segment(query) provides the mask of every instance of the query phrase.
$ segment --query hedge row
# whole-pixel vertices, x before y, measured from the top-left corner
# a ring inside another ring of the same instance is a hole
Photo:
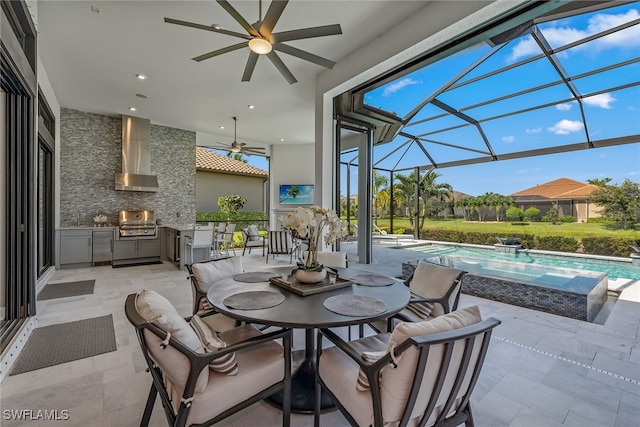
[[[236,224],[236,229],[240,229],[252,224],[256,224],[260,228],[267,227],[267,217],[264,212],[256,211],[247,211],[245,212],[239,212],[232,214],[229,222]],[[220,222],[227,222],[227,217],[226,213],[218,211],[196,211],[196,222],[200,223],[213,222],[217,223]]]
[[[497,236],[493,233],[469,232],[450,230],[426,230],[421,234],[421,239],[430,240],[485,245],[492,245],[497,243],[497,237],[513,237],[519,239],[524,248],[531,249],[566,252],[580,252],[588,254],[624,257],[628,257],[632,251],[630,245],[639,245],[640,241],[627,238],[609,237],[590,237],[579,240],[573,237],[553,236],[537,236],[529,234],[511,234],[507,236]]]

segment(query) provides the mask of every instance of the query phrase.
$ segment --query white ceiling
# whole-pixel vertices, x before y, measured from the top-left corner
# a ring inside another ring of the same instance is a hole
[[[249,51],[245,48],[197,63],[190,58],[243,40],[211,32],[163,23],[164,16],[206,25],[217,24],[228,30],[244,33],[240,25],[214,0],[190,1],[58,1],[39,0],[37,7],[40,56],[61,107],[108,115],[129,114],[150,119],[153,123],[217,135],[220,141],[229,142],[233,139],[233,116],[238,116],[238,141],[257,145],[314,143],[314,87],[316,75],[324,71],[322,67],[286,54],[279,55],[299,82],[290,86],[267,58],[260,58],[250,82],[240,82]],[[428,1],[374,1],[360,0],[322,1],[298,0],[289,2],[273,32],[340,23],[343,35],[288,42],[293,46],[337,62],[374,38],[385,39],[383,33],[427,5]],[[258,0],[230,0],[231,4],[250,22],[258,20]],[[147,75],[146,82],[136,79],[138,72]],[[137,92],[148,95],[146,100],[136,97]],[[263,16],[271,2],[264,1]],[[137,106],[137,112],[128,111],[129,106]],[[255,105],[255,109],[247,109],[249,104]]]

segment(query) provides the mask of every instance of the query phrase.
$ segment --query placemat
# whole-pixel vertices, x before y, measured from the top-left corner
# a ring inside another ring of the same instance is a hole
[[[248,291],[234,294],[225,298],[223,302],[225,306],[235,309],[244,310],[251,310],[264,309],[276,306],[280,304],[285,300],[285,296],[279,293],[266,291]]]
[[[379,275],[371,274],[364,274],[362,275],[356,275],[348,278],[353,282],[358,285],[375,287],[386,286],[392,285],[395,281],[394,279],[387,277]]]
[[[325,308],[335,313],[354,317],[379,314],[384,312],[387,310],[387,306],[382,300],[364,295],[335,295],[324,300],[323,304]]]
[[[251,283],[268,282],[270,278],[280,276],[280,274],[273,272],[261,271],[256,272],[248,272],[237,274],[231,277],[236,281],[240,282]]]

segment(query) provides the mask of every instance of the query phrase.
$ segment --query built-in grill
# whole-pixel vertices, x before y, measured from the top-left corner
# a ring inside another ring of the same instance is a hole
[[[121,210],[119,213],[119,238],[124,239],[128,238],[137,239],[144,238],[155,239],[157,236],[157,229],[154,211],[144,210]]]

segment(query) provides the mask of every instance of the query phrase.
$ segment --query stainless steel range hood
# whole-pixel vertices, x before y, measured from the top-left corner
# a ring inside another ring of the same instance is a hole
[[[156,192],[159,190],[157,176],[151,175],[150,166],[150,120],[126,115],[122,115],[122,173],[115,174],[115,190],[128,191],[151,192]]]

